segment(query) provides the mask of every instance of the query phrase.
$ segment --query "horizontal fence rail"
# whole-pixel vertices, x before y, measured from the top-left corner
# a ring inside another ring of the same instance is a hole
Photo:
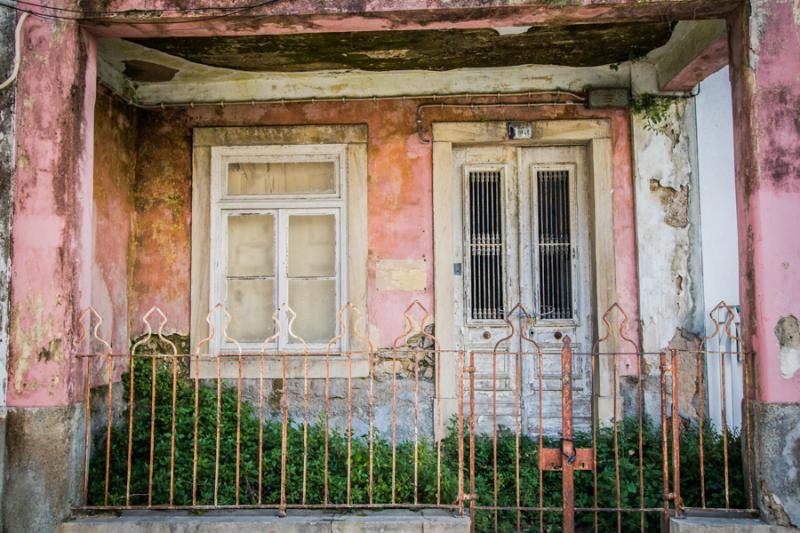
[[[492,345],[472,350],[444,349],[434,334],[432,315],[416,301],[403,314],[403,331],[389,347],[377,348],[366,333],[361,312],[348,304],[338,312],[338,331],[322,351],[314,350],[293,331],[294,312],[284,305],[273,314],[274,332],[255,353],[246,351],[226,332],[232,317],[219,305],[208,315],[209,334],[191,349],[166,332],[168,318],[156,307],[143,316],[146,332],[124,353],[116,353],[100,335],[103,320],[92,307],[83,314],[74,352],[85,364],[84,510],[273,508],[284,514],[290,509],[439,508],[470,515],[474,531],[564,531],[651,530],[692,509],[753,511],[753,488],[749,471],[751,449],[749,408],[746,400],[735,424],[725,406],[742,399],[728,397],[734,362],[743,381],[735,390],[749,391],[749,362],[733,327],[735,312],[722,302],[711,314],[712,331],[704,338],[686,341],[662,352],[644,352],[630,336],[627,314],[616,304],[603,315],[598,337],[590,347],[557,334],[547,344],[529,337],[527,326],[537,321],[518,304],[506,317],[508,335]],[[440,396],[443,360],[456,372],[456,392],[450,408]],[[708,421],[709,381],[722,394],[720,427]],[[300,351],[269,352],[268,346],[285,331]],[[217,335],[235,350],[222,353],[213,348]]]

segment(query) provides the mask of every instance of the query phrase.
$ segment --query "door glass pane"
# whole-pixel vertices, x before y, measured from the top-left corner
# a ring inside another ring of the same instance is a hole
[[[335,163],[330,162],[274,163],[233,163],[228,165],[228,175],[227,194],[232,195],[270,195],[310,193],[322,194],[335,192]]]
[[[505,318],[504,292],[505,276],[503,260],[504,251],[502,197],[502,180],[500,171],[470,171],[468,177],[467,189],[468,199],[468,223],[469,227],[467,259],[470,269],[469,289],[470,293],[470,318],[477,320],[500,320]]]
[[[327,215],[289,216],[289,248],[288,277],[328,277],[335,276],[336,244],[335,215]]]
[[[325,343],[335,336],[336,324],[336,280],[300,280],[294,279],[289,281],[289,305],[297,315],[293,328],[294,333],[309,343]]]
[[[274,216],[270,214],[257,215],[232,216],[228,218],[228,276],[274,276],[275,270],[275,231]]]
[[[539,257],[540,315],[543,319],[573,319],[572,254],[572,240],[570,222],[571,211],[569,189],[569,170],[545,170],[537,172],[538,202],[538,239]]]
[[[274,324],[272,320],[272,314],[274,310],[273,291],[273,280],[251,280],[229,279],[227,287],[227,308],[232,318],[231,322],[228,328],[228,335],[240,342],[262,342],[274,333]]]

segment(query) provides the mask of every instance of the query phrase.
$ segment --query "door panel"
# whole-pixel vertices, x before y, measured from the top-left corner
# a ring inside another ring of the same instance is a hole
[[[557,433],[561,426],[561,389],[560,336],[570,335],[576,354],[591,350],[592,330],[591,250],[588,220],[589,192],[585,148],[577,146],[549,147],[502,146],[455,147],[453,154],[454,199],[454,274],[459,281],[453,285],[455,337],[460,349],[475,353],[476,422],[480,431],[491,431],[496,414],[496,424],[515,428],[516,398],[520,394],[522,426],[527,433],[539,433],[538,357],[528,354],[519,359],[507,352],[534,352],[533,344],[521,341],[519,334],[503,341],[511,332],[504,318],[518,302],[533,318],[523,321],[520,312],[511,320],[542,349],[542,422],[545,433]],[[590,411],[590,357],[577,355],[573,364],[576,427],[588,426]]]

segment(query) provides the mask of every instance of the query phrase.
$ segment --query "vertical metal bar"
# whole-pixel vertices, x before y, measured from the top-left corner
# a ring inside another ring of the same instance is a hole
[[[571,341],[569,336],[564,336],[561,355],[562,377],[562,507],[563,513],[562,520],[564,533],[571,533],[575,531],[575,518],[574,459],[574,454],[572,408],[572,358]]]
[[[543,451],[544,447],[543,436],[544,431],[543,424],[543,355],[540,349],[537,348],[538,362],[538,370],[537,374],[538,388],[538,450],[539,466],[538,471],[539,503],[539,525],[540,533],[544,532],[543,519],[543,509],[544,505],[543,492],[543,482],[544,460]]]
[[[327,506],[329,495],[328,477],[329,461],[329,440],[328,436],[329,428],[329,407],[330,385],[330,366],[329,349],[326,350],[325,359],[324,408],[324,447],[323,470],[323,506]]]
[[[680,430],[679,423],[680,421],[678,401],[679,397],[679,378],[678,357],[677,350],[671,349],[671,356],[672,378],[672,433],[673,447],[672,451],[673,455],[673,474],[675,510],[677,516],[682,515],[682,502],[680,494]]]
[[[436,436],[437,458],[437,470],[436,501],[437,505],[441,505],[441,461],[442,455],[441,451],[442,439],[442,420],[441,397],[441,352],[436,344],[434,346],[435,350],[433,353],[435,359],[434,369],[436,381],[436,407],[437,411],[436,416]],[[459,446],[464,445],[460,441]]]
[[[216,410],[216,420],[215,457],[215,461],[214,468],[215,472],[214,477],[214,506],[218,505],[219,466],[220,448],[220,436],[221,414],[221,395],[222,391],[221,386],[221,357],[218,353],[216,357],[217,379]]]
[[[83,477],[82,501],[86,504],[88,495],[89,459],[90,451],[90,437],[91,427],[90,423],[91,415],[91,384],[93,361],[93,356],[89,355],[86,358],[85,399],[85,417],[84,440]]]
[[[174,501],[174,493],[175,477],[174,473],[175,467],[175,434],[176,426],[177,392],[177,354],[173,354],[172,359],[172,386],[171,425],[170,448],[170,476],[169,499],[169,505],[173,507]]]
[[[662,469],[663,485],[663,497],[662,532],[669,531],[669,527],[670,509],[669,505],[670,497],[669,474],[668,432],[667,411],[667,377],[666,379],[667,365],[666,354],[662,352],[659,356],[660,360],[660,400],[661,422]]]
[[[613,439],[614,461],[615,483],[615,504],[617,509],[621,507],[621,483],[620,478],[619,455],[618,424],[618,355],[615,350],[612,355],[612,405],[613,413],[612,417],[613,425]],[[618,533],[622,532],[622,522],[621,511],[616,510],[616,521]]]
[[[521,532],[521,510],[520,467],[520,448],[521,426],[521,395],[522,381],[521,377],[522,371],[522,352],[516,354],[516,371],[515,375],[516,379],[515,404],[515,473],[516,519],[516,526],[517,532]]]
[[[726,509],[730,509],[729,476],[728,451],[728,434],[727,411],[727,396],[726,391],[727,387],[726,368],[725,361],[729,352],[723,350],[721,353],[721,386],[722,398],[721,402],[722,408],[722,425],[723,447],[723,462],[724,484],[725,505]]]
[[[748,492],[748,508],[753,509],[755,504],[755,499],[753,483],[753,463],[752,440],[750,413],[750,366],[751,362],[749,353],[745,352],[744,354],[743,372],[744,394],[744,413],[745,429],[746,469]],[[741,351],[741,345],[737,348]]]
[[[238,366],[237,373],[237,394],[236,417],[236,440],[235,463],[235,505],[239,506],[240,498],[240,471],[241,449],[241,414],[242,392],[242,385],[243,363],[242,354],[239,353],[237,362]]]
[[[111,440],[112,420],[113,386],[113,369],[114,365],[113,356],[109,353],[107,360],[108,372],[108,384],[107,407],[106,446],[105,469],[104,505],[108,505],[109,493],[110,459]]]
[[[597,426],[599,422],[597,410],[597,405],[598,397],[595,393],[595,379],[597,370],[597,366],[598,349],[593,346],[591,356],[591,372],[592,394],[592,411],[591,430],[593,466],[592,464],[593,502],[594,511],[593,516],[594,533],[597,533],[599,529],[599,513],[597,510],[599,501],[598,496],[597,450]]]
[[[192,468],[193,472],[192,477],[192,506],[197,505],[197,479],[198,457],[198,442],[199,408],[199,369],[201,357],[198,349],[195,360],[194,393],[194,413],[193,436],[193,463]]]
[[[469,358],[469,400],[470,404],[469,413],[469,472],[470,478],[469,482],[470,488],[470,519],[471,527],[474,528],[476,513],[477,498],[476,491],[475,450],[475,363],[474,352],[470,351]]]
[[[130,494],[131,480],[132,458],[133,426],[135,401],[134,400],[134,389],[135,361],[133,352],[131,352],[129,358],[129,366],[130,370],[129,383],[129,402],[128,441],[127,458],[126,481],[126,488],[125,505],[130,507]]]
[[[347,384],[348,382],[347,390],[348,406],[347,435],[346,488],[346,501],[347,505],[351,505],[351,479],[352,457],[352,352],[347,352],[347,367],[348,371]]]
[[[148,491],[147,504],[149,508],[152,504],[153,469],[154,461],[154,455],[155,439],[154,435],[155,431],[156,388],[156,356],[151,353],[151,397],[150,428],[150,443],[149,458],[148,481]]]
[[[703,352],[698,350],[697,359],[698,415],[699,463],[700,485],[701,507],[706,508],[705,480],[704,455],[704,415],[703,366],[702,362]]]
[[[413,483],[414,493],[413,500],[415,505],[418,505],[419,482],[418,474],[419,472],[419,351],[415,349],[414,354],[414,428],[413,477]]]
[[[262,505],[263,483],[263,438],[264,416],[264,353],[262,351],[259,357],[259,416],[258,455],[258,491],[257,504]]]
[[[305,348],[303,358],[303,373],[304,389],[303,400],[304,404],[303,409],[303,456],[302,479],[302,492],[301,501],[302,505],[306,505],[307,483],[308,446],[308,408],[309,404],[308,383],[308,350]]]
[[[287,383],[286,379],[287,375],[287,365],[286,352],[281,352],[282,392],[281,396],[282,410],[282,423],[281,446],[281,470],[280,493],[280,501],[279,516],[286,516],[287,505],[286,494],[287,456],[288,424],[288,420]]]
[[[368,492],[369,500],[369,504],[373,505],[374,473],[374,429],[375,407],[374,384],[374,355],[372,351],[369,352],[369,468],[369,487]]]
[[[396,421],[397,415],[396,411],[397,407],[397,352],[393,347],[392,354],[392,419],[391,423],[392,443],[392,462],[391,485],[391,503],[396,504]]]
[[[639,505],[641,510],[645,507],[644,495],[644,463],[643,440],[643,426],[644,422],[643,403],[644,405],[642,382],[642,368],[641,359],[643,355],[641,352],[636,354],[637,392],[638,433],[638,447],[639,463],[638,467],[639,481]],[[640,531],[644,533],[645,529],[645,514],[642,510],[640,513]]]
[[[457,358],[458,396],[457,407],[458,427],[457,431],[458,445],[458,514],[463,517],[464,511],[464,434],[464,411],[463,407],[464,379],[463,373],[464,369],[464,352],[458,351]],[[437,493],[437,504],[440,504],[440,497]],[[441,366],[437,365],[437,375]]]
[[[493,507],[494,530],[496,533],[499,529],[498,502],[498,468],[497,451],[498,447],[497,430],[497,377],[496,366],[497,354],[494,350],[492,353],[492,442],[493,464]]]

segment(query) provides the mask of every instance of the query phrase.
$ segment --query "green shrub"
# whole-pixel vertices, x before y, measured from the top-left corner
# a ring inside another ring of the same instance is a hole
[[[149,481],[151,422],[153,427],[152,505],[166,505],[169,501],[172,408],[172,367],[156,365],[155,419],[151,421],[152,366],[149,360],[136,361],[130,489],[130,505],[146,505]],[[174,505],[192,505],[195,385],[182,368],[176,382],[174,486]],[[198,391],[197,505],[213,505],[217,440],[217,388],[201,384]],[[223,384],[219,398],[219,462],[216,504],[235,504],[237,395],[235,387]],[[259,418],[254,406],[241,402],[240,441],[239,503],[245,505],[258,503],[258,458]],[[620,507],[640,507],[638,421],[629,419],[618,424]],[[659,428],[646,420],[642,431],[644,507],[663,507],[662,445]],[[262,504],[276,504],[280,502],[281,423],[263,423]],[[501,507],[516,507],[516,435],[503,427],[497,434],[497,504]],[[112,427],[109,472],[109,505],[125,505],[129,411]],[[597,434],[597,506],[617,507],[613,429],[604,427]],[[308,425],[305,504],[320,504],[323,500],[324,423],[317,421]],[[682,494],[686,506],[700,506],[698,429],[684,426],[680,434]],[[707,427],[704,432],[706,505],[724,508],[722,436]],[[520,436],[520,503],[522,507],[539,507],[538,439]],[[493,436],[481,434],[475,437],[475,484],[478,506],[493,505],[494,483]],[[329,503],[346,504],[347,436],[332,430],[329,434]],[[287,442],[287,503],[302,504],[303,425],[290,423]],[[369,502],[369,443],[365,437],[351,439],[351,503]],[[457,501],[458,431],[454,422],[442,444],[441,473],[441,500],[444,505]],[[374,503],[391,503],[392,443],[376,438],[374,442]],[[418,449],[419,461],[418,503],[436,504],[436,448],[430,441],[421,441]],[[414,445],[409,441],[397,445],[396,503],[414,503]],[[106,434],[97,435],[90,470],[88,505],[103,505],[104,494]],[[733,508],[745,506],[739,434],[728,434],[730,503]],[[542,476],[543,507],[561,507],[561,473],[545,471]],[[592,471],[575,473],[575,507],[594,507]],[[499,511],[498,524],[500,531],[516,531],[516,511]],[[476,531],[493,530],[493,511],[476,512]],[[522,528],[539,528],[539,512],[522,512]],[[616,513],[598,513],[601,531],[616,526]],[[465,491],[469,491],[469,437],[464,430]],[[579,527],[593,527],[594,512],[579,512],[575,518]],[[547,530],[559,530],[560,513],[543,513]],[[639,526],[640,513],[622,513],[623,527]],[[577,447],[591,447],[591,434],[579,433],[574,441]],[[651,512],[645,517],[648,530],[658,526],[659,512]],[[131,394],[128,373],[122,379],[126,405]],[[545,439],[545,447],[558,447],[558,441]]]

